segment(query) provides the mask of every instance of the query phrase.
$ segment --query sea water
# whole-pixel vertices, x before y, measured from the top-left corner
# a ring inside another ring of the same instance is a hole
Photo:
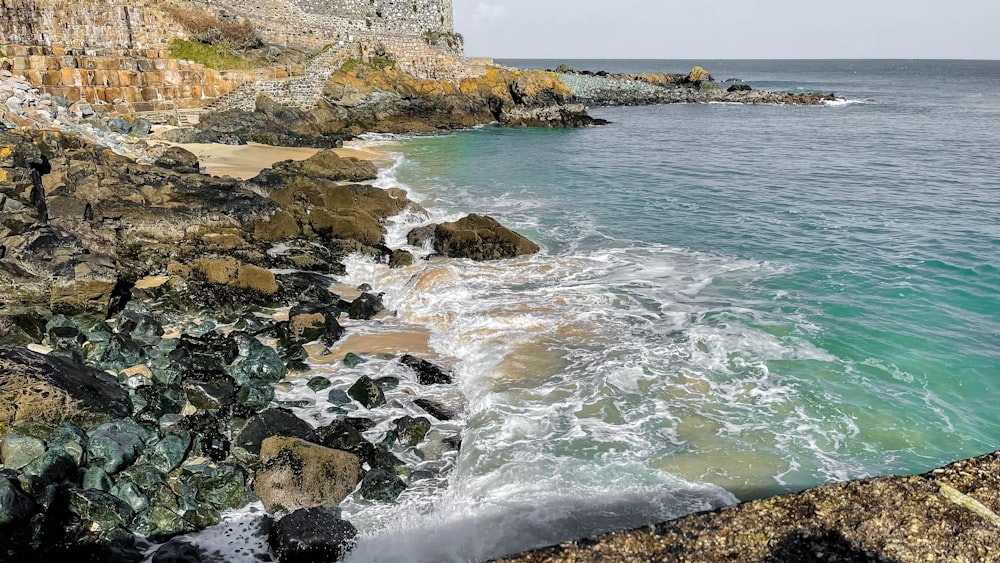
[[[462,420],[443,425],[443,432],[461,432],[462,448],[431,461],[441,476],[410,487],[395,505],[348,499],[343,512],[362,532],[350,562],[475,561],[615,529],[634,527],[747,500],[841,480],[881,474],[915,473],[1000,448],[1000,171],[1000,63],[959,61],[504,61],[520,67],[553,68],[564,62],[575,68],[616,72],[684,72],[701,63],[720,81],[735,76],[760,89],[835,92],[846,101],[817,107],[690,105],[591,109],[611,125],[573,130],[514,130],[490,127],[433,136],[371,140],[394,154],[376,185],[404,188],[428,210],[393,219],[387,241],[425,258],[431,250],[406,246],[408,229],[476,212],[492,216],[541,245],[540,254],[499,262],[423,259],[398,270],[353,256],[345,284],[371,283],[396,315],[352,330],[424,331],[429,349],[453,370],[457,384],[443,390],[407,389],[461,406]],[[390,361],[362,369],[394,370]]]
[[[591,109],[611,125],[577,130],[513,130],[494,127],[392,141],[396,164],[382,173],[380,185],[405,188],[429,210],[390,225],[389,245],[404,247],[407,229],[476,212],[490,215],[542,245],[540,254],[496,263],[427,260],[397,271],[354,259],[348,282],[373,283],[402,322],[428,327],[431,347],[452,363],[464,404],[462,446],[444,486],[403,496],[397,505],[358,505],[347,511],[363,535],[350,561],[472,561],[613,529],[634,527],[744,500],[870,475],[918,472],[1000,447],[1000,263],[1000,62],[914,61],[701,61],[720,81],[734,76],[763,89],[835,92],[846,101],[819,107],[692,105]],[[520,67],[552,68],[564,62],[575,68],[616,72],[687,72],[695,61],[504,61]]]

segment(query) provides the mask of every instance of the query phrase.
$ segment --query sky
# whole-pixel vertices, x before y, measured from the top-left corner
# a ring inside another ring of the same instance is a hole
[[[646,0],[454,0],[455,30],[464,35],[466,55],[500,58],[626,58],[677,59],[913,58],[1000,59],[1000,0],[845,0],[827,1],[793,0]]]

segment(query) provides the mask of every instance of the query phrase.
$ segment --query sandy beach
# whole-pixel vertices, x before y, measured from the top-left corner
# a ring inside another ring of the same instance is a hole
[[[318,153],[320,149],[308,148],[282,147],[251,143],[244,145],[228,145],[212,143],[205,144],[195,143],[180,144],[170,143],[190,151],[198,156],[201,165],[208,174],[215,176],[228,176],[243,179],[252,178],[273,164],[285,160],[304,160]],[[361,147],[343,147],[334,150],[339,156],[370,160],[376,160],[388,157],[385,153]]]

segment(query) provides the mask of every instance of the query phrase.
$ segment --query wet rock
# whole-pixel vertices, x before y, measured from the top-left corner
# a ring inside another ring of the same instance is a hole
[[[452,410],[442,404],[432,400],[423,398],[414,400],[414,404],[441,421],[447,421],[457,419],[457,414]]]
[[[409,252],[405,250],[397,249],[398,250],[393,250],[388,263],[390,268],[398,268],[412,265],[414,261],[413,255]]]
[[[539,249],[538,245],[501,225],[496,220],[486,216],[472,214],[455,222],[444,223],[437,226],[434,235],[434,249],[437,253],[454,258],[467,258],[480,261],[510,258],[521,255],[537,253]]]
[[[269,543],[282,563],[314,563],[340,561],[353,546],[357,531],[353,525],[339,517],[334,513],[324,509],[315,508],[297,510],[274,523],[269,534]]]
[[[288,330],[288,340],[295,343],[302,344],[322,339],[323,343],[329,345],[334,343],[344,334],[344,330],[337,321],[339,310],[333,306],[299,305],[291,309],[289,313]]]
[[[329,393],[327,399],[329,403],[338,406],[342,406],[351,403],[352,399],[346,392],[340,389],[332,389]]]
[[[216,332],[210,332],[198,337],[186,334],[182,335],[178,341],[176,349],[171,353],[172,357],[190,366],[190,370],[202,372],[217,373],[225,366],[232,364],[239,355],[239,347],[233,339]]]
[[[296,438],[272,437],[264,441],[261,447],[261,468],[255,473],[254,490],[269,512],[287,512],[302,508],[325,507],[336,507],[357,486],[362,474],[361,463],[358,456],[342,451],[328,448]]]
[[[357,320],[370,320],[385,308],[380,297],[369,293],[364,293],[353,301],[348,311],[349,318]]]
[[[435,239],[435,235],[438,225],[434,224],[415,228],[407,234],[407,243],[412,246],[425,248],[432,247]]]
[[[427,419],[422,417],[416,418],[408,416],[397,418],[393,423],[398,442],[406,446],[415,446],[423,441],[427,433],[431,428],[431,423]]]
[[[110,492],[113,486],[113,482],[106,472],[101,467],[91,466],[85,469],[82,479],[82,486],[83,490],[92,489]]]
[[[0,348],[0,422],[15,426],[25,422],[40,421],[60,422],[67,420],[86,428],[96,423],[131,414],[131,404],[127,392],[118,385],[114,378],[103,372],[60,358],[42,355],[22,348]]]
[[[136,515],[132,528],[136,532],[147,537],[152,541],[157,542],[163,541],[171,537],[188,532],[194,531],[194,527],[174,511],[161,506],[153,506]]]
[[[448,384],[452,383],[452,379],[451,375],[446,373],[438,366],[426,360],[408,354],[401,357],[400,362],[414,371],[417,375],[420,384],[425,385]]]
[[[406,488],[406,483],[394,473],[386,469],[378,468],[370,471],[365,475],[362,481],[360,491],[361,496],[368,500],[383,502],[394,502],[398,497]]]
[[[186,379],[182,385],[189,403],[200,410],[209,411],[219,411],[232,405],[236,398],[236,389],[234,383],[224,376],[218,376],[206,381],[191,379]]]
[[[71,457],[77,465],[82,465],[89,440],[87,433],[78,427],[68,422],[64,422],[57,427],[48,438],[48,445],[49,449],[64,452]]]
[[[146,451],[144,458],[149,464],[164,473],[168,473],[180,466],[184,460],[191,443],[191,439],[189,435],[182,435],[172,434],[164,437],[157,442]]]
[[[321,376],[317,376],[310,379],[307,383],[307,385],[312,391],[317,392],[324,390],[330,387],[332,384],[329,379]]]
[[[141,313],[130,310],[125,310],[120,317],[120,332],[128,334],[134,340],[146,345],[154,345],[158,343],[164,334],[164,330],[161,322],[154,315]]]
[[[260,454],[262,443],[268,438],[278,436],[299,438],[306,441],[317,442],[318,439],[315,432],[309,424],[295,416],[292,412],[285,409],[269,409],[249,420],[234,441],[234,446],[242,448],[253,454]]]
[[[349,388],[348,395],[362,405],[369,409],[375,408],[384,404],[386,400],[382,391],[375,382],[366,376],[362,376]]]
[[[379,378],[375,380],[376,385],[384,392],[389,391],[399,386],[400,380],[399,378],[392,376],[385,376]]]
[[[345,356],[343,360],[344,364],[350,368],[354,368],[363,363],[367,361],[359,355],[352,352],[348,352]]]
[[[320,444],[331,449],[346,451],[355,454],[365,463],[374,464],[376,453],[375,446],[366,440],[359,431],[349,424],[343,421],[335,421],[330,424],[320,428],[316,431]]]
[[[204,557],[205,553],[202,549],[182,539],[174,539],[160,546],[152,557],[152,563],[203,563],[211,560]]]
[[[89,441],[87,449],[89,464],[100,467],[110,475],[114,474],[135,462],[144,449],[151,436],[150,432],[130,419],[124,419],[100,425],[89,432]]]
[[[276,163],[271,167],[276,171],[293,175],[303,175],[309,178],[319,178],[328,180],[360,182],[375,179],[377,175],[377,168],[371,161],[358,159],[353,157],[340,157],[333,149],[327,149],[319,152],[307,159],[300,161],[285,161]]]
[[[369,418],[357,417],[345,417],[342,421],[361,432],[365,432],[374,428],[377,426],[377,422]]]
[[[134,512],[128,504],[109,493],[94,489],[82,490],[74,489],[69,491],[69,510],[78,523],[77,528],[86,540],[90,543],[131,538],[131,533],[127,529],[134,516]]]
[[[55,449],[46,451],[40,456],[23,468],[24,475],[37,478],[49,483],[59,483],[70,479],[76,475],[78,467],[77,463],[70,455],[63,451]]]

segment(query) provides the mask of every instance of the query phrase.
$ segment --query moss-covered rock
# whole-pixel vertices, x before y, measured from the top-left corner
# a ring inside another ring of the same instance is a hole
[[[254,490],[269,512],[290,512],[301,508],[336,507],[357,485],[361,478],[362,472],[360,458],[347,452],[328,448],[296,438],[272,437],[264,441],[261,447],[261,468],[255,473]]]
[[[437,225],[434,231],[434,250],[445,256],[456,258],[468,258],[479,261],[509,258],[539,252],[539,247],[535,243],[503,226],[491,217],[472,214],[457,221]]]

